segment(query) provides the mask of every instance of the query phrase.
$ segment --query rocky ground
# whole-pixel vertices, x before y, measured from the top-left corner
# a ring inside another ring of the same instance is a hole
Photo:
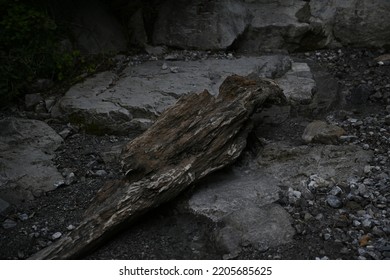
[[[86,257],[90,259],[219,259],[223,258],[258,259],[390,259],[389,232],[390,138],[390,59],[382,50],[354,49],[341,49],[292,54],[293,60],[306,62],[312,70],[317,86],[316,106],[296,106],[291,109],[290,116],[274,123],[264,121],[259,123],[245,153],[233,169],[252,177],[252,166],[255,162],[257,172],[261,174],[257,182],[267,182],[268,176],[279,173],[277,196],[272,198],[269,204],[288,213],[290,225],[284,225],[284,230],[293,234],[280,237],[280,243],[261,244],[261,236],[246,233],[246,237],[235,242],[234,234],[226,234],[226,228],[233,228],[238,223],[232,215],[213,222],[213,216],[193,210],[197,191],[195,187],[168,204],[148,214],[141,220]],[[1,119],[9,116],[44,119],[64,140],[53,154],[55,165],[64,178],[53,191],[33,193],[34,200],[27,199],[11,205],[2,202],[0,238],[1,247],[0,259],[25,259],[75,228],[80,221],[82,213],[96,192],[107,180],[118,178],[121,174],[117,159],[122,145],[137,135],[106,135],[98,136],[86,133],[83,127],[62,123],[39,112],[26,111],[22,107],[1,112]],[[236,59],[233,54],[215,54],[199,52],[177,51],[161,57],[166,60],[168,65],[161,64],[161,68],[169,67],[172,58],[184,61],[201,61],[207,59]],[[325,134],[306,144],[301,136],[309,123],[317,118],[345,131],[335,136],[328,130]],[[129,63],[139,64],[159,58],[159,55],[148,54],[139,56],[118,58],[116,74]],[[263,227],[281,224],[270,220],[271,224],[256,224],[260,233]],[[229,178],[229,170],[215,176]],[[173,73],[179,69],[171,67],[166,70]],[[332,97],[331,103],[327,98],[327,89]],[[202,184],[214,188],[213,182]],[[302,165],[304,170],[291,168]],[[275,189],[268,192],[274,196]],[[332,85],[325,76],[332,79]]]

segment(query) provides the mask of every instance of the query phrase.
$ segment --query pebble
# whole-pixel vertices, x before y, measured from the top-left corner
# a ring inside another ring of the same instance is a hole
[[[342,202],[341,201],[337,196],[333,195],[328,195],[326,201],[330,207],[338,209],[342,206]]]
[[[107,175],[107,172],[104,170],[98,170],[96,171],[95,171],[94,175],[95,175],[99,177],[103,177]]]
[[[69,128],[65,128],[65,129],[58,133],[63,139],[65,139],[71,134],[71,130]]]
[[[179,67],[170,67],[171,74],[172,73],[178,73],[179,71]]]
[[[56,232],[51,236],[52,240],[54,240],[59,239],[62,235],[62,233],[60,232]]]
[[[69,186],[69,185],[73,184],[76,180],[76,177],[74,173],[72,172],[70,172],[66,177],[65,181],[65,185]]]
[[[57,188],[62,186],[65,185],[65,181],[64,180],[60,180],[54,183],[54,187]]]
[[[67,226],[67,230],[72,231],[74,228],[75,230],[75,226],[71,224],[72,225]]]
[[[14,228],[17,224],[14,220],[10,219],[6,219],[3,223],[2,225],[4,229],[7,229]]]
[[[324,240],[326,241],[330,239],[331,238],[331,234],[327,233],[326,232],[323,236]]]
[[[163,70],[167,70],[168,69],[168,65],[165,63],[164,63],[161,68]]]
[[[304,218],[305,221],[307,221],[313,218],[313,216],[309,213],[305,213]]]
[[[19,213],[18,218],[22,221],[28,220],[29,216],[27,214],[23,213],[24,214],[20,214]]]
[[[371,228],[372,222],[372,221],[368,219],[364,219],[362,223],[363,227],[367,228]]]
[[[337,196],[341,194],[342,193],[342,189],[338,186],[335,186],[335,188],[334,186],[330,192],[331,195]]]
[[[318,220],[322,220],[324,217],[322,213],[321,213],[317,215],[316,215],[315,219]]]
[[[373,167],[368,165],[364,167],[364,172],[365,174],[369,174],[371,172],[372,168]]]
[[[361,222],[357,220],[354,220],[353,223],[354,226],[357,227],[361,225]]]

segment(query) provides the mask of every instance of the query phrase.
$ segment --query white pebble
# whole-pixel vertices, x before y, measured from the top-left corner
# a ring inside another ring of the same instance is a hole
[[[57,232],[52,235],[52,240],[54,240],[59,239],[62,235],[62,233],[61,232]]]

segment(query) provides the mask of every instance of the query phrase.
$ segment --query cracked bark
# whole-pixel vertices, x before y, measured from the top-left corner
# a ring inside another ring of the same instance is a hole
[[[128,226],[148,211],[174,198],[189,186],[215,171],[233,163],[240,155],[246,145],[246,139],[252,127],[251,118],[252,114],[268,104],[282,104],[286,102],[283,94],[279,87],[270,80],[253,79],[232,75],[221,84],[218,97],[211,96],[206,90],[199,94],[192,94],[179,99],[175,105],[165,111],[151,128],[125,146],[122,152],[122,165],[124,174],[122,180],[108,182],[100,189],[86,211],[83,220],[78,227],[54,243],[33,255],[30,259],[73,259],[80,258],[123,228]]]

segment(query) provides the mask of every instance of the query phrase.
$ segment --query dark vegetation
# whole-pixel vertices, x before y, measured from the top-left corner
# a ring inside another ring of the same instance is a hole
[[[71,34],[68,23],[56,19],[52,7],[56,1],[10,0],[0,0],[0,108],[28,93],[39,91],[43,93],[57,90],[67,84],[76,82],[86,75],[100,70],[110,64],[110,58],[106,55],[82,55],[79,50],[74,48],[71,39]]]

